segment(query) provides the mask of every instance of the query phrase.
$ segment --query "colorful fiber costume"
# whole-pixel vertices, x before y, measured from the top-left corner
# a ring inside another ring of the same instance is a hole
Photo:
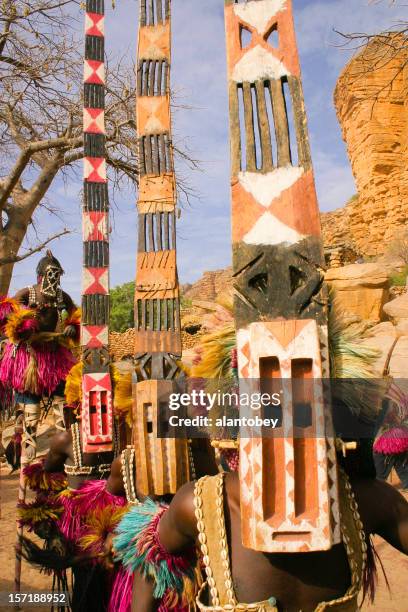
[[[31,464],[25,468],[24,473],[28,487],[36,494],[33,502],[20,502],[19,507],[20,524],[45,539],[45,550],[41,550],[26,537],[23,541],[23,554],[29,562],[53,572],[55,587],[68,591],[66,569],[72,568],[73,575],[72,610],[105,610],[110,596],[109,584],[113,578],[112,573],[105,565],[104,544],[107,536],[119,522],[127,502],[125,497],[111,494],[106,487],[106,478],[109,473],[113,456],[120,452],[119,438],[116,434],[114,452],[84,453],[80,420],[74,421],[68,431],[56,435],[51,441],[49,454],[40,462]],[[114,418],[116,423],[124,416],[126,409],[131,407],[131,377],[126,373],[120,375],[116,368],[112,368],[114,382],[113,395]],[[81,413],[82,387],[82,364],[76,364],[66,379],[66,398],[73,412]]]
[[[41,550],[26,537],[23,542],[23,554],[28,561],[46,569],[54,572],[54,585],[61,590],[69,590],[65,569],[72,567],[73,574],[72,610],[78,611],[93,610],[105,610],[109,596],[109,585],[111,574],[104,565],[104,543],[107,536],[118,522],[126,502],[124,498],[111,495],[106,490],[106,480],[102,479],[104,472],[104,465],[87,466],[77,441],[74,441],[75,461],[66,466],[69,476],[64,472],[50,472],[47,468],[47,460],[27,466],[25,473],[28,486],[37,494],[33,503],[20,503],[19,512],[21,524],[45,539],[45,550]],[[74,477],[81,477],[82,483],[75,489],[69,486]],[[72,434],[74,440],[79,434],[78,426],[74,424]]]
[[[4,297],[0,301],[0,326],[7,339],[0,364],[0,381],[4,387],[14,389],[16,411],[24,414],[25,431],[23,452],[29,461],[35,457],[37,423],[40,416],[40,401],[43,396],[54,396],[53,405],[57,429],[64,430],[63,413],[63,400],[65,379],[76,360],[72,351],[79,339],[80,314],[68,294],[61,289],[59,280],[64,271],[57,259],[48,251],[46,256],[41,259],[37,266],[37,284],[20,290],[13,299]]]

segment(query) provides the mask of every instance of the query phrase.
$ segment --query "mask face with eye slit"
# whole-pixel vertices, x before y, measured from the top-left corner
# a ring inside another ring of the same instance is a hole
[[[60,280],[62,273],[61,267],[50,265],[46,269],[41,284],[41,293],[48,297],[56,297],[57,291],[60,286]]]

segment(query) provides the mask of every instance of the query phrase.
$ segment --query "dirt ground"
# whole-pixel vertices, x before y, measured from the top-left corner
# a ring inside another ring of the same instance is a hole
[[[10,468],[7,463],[0,463],[0,594],[14,592],[15,559],[14,548],[16,540],[16,506],[18,490],[19,473],[10,474]],[[22,560],[21,581],[21,592],[27,592],[51,590],[52,582],[52,577],[44,575]],[[49,440],[55,432],[52,416],[39,425],[37,442],[38,442],[37,450],[40,455],[44,455],[49,447]],[[50,607],[32,606],[25,606],[21,608],[26,612],[49,612]],[[15,428],[11,427],[2,431],[2,440],[5,446],[8,438],[13,432]],[[17,610],[17,607],[5,607],[0,604],[0,610]]]
[[[0,527],[0,593],[8,592],[14,592],[14,586],[15,558],[14,549],[16,538],[16,504],[18,488],[19,474],[9,475],[10,469],[6,463],[0,465],[0,488],[1,504]],[[51,590],[52,578],[41,573],[23,561],[21,576],[21,592],[30,592],[38,590]],[[49,607],[33,607],[27,606],[22,609],[28,612],[44,612],[49,611]],[[0,606],[0,610],[16,610],[16,608]]]
[[[386,573],[390,586],[390,591],[388,591],[380,567],[379,571],[379,584],[374,605],[363,604],[362,610],[368,612],[375,610],[382,612],[408,612],[408,558],[394,549],[378,537],[375,543]],[[5,464],[0,464],[0,482],[1,506],[0,529],[0,593],[12,592],[14,587],[14,549],[16,529],[15,524],[15,508],[18,485],[18,474],[9,475],[9,467]],[[40,573],[23,562],[21,590],[25,592],[51,589],[51,578]],[[46,612],[50,608],[44,607],[24,607],[25,612]],[[0,610],[12,610],[13,608],[0,606]]]

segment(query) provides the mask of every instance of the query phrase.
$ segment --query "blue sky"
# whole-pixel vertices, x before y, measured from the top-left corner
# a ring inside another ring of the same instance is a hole
[[[178,267],[181,282],[191,282],[198,279],[204,270],[218,269],[230,265],[230,211],[228,120],[223,0],[172,0],[173,48],[172,88],[174,93],[173,130],[175,143],[201,162],[199,171],[193,171],[181,163],[177,169],[197,195],[188,206],[184,206],[178,228]],[[345,32],[379,32],[407,17],[404,0],[375,2],[371,0],[293,0],[295,21],[301,64],[312,151],[320,209],[326,211],[342,206],[355,192],[354,181],[332,102],[334,87],[338,76],[350,56],[350,52],[339,47],[341,40],[334,30]],[[80,180],[64,185],[59,179],[52,187],[49,200],[63,211],[63,221],[42,213],[37,219],[40,236],[44,238],[61,227],[70,227],[75,232],[53,243],[51,248],[66,270],[63,286],[76,300],[80,297],[82,248],[81,237]],[[135,274],[137,218],[134,194],[125,190],[117,199],[112,218],[111,251],[111,287],[132,280]],[[106,43],[108,52],[135,56],[138,15],[138,2],[134,0],[116,0],[116,10],[110,10],[110,0],[105,0],[108,10],[106,25]],[[39,256],[35,255],[15,266],[11,292],[33,281],[33,271]]]

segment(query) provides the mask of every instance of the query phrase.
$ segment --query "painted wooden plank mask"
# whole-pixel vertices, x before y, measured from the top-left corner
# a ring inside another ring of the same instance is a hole
[[[327,549],[340,540],[336,458],[327,403],[323,391],[323,377],[329,377],[327,346],[327,297],[323,279],[323,257],[318,206],[311,160],[291,0],[225,0],[225,14],[230,120],[234,313],[237,331],[238,367],[241,388],[250,385],[252,390],[282,392],[278,426],[270,437],[260,430],[241,431],[240,456],[242,539],[245,546],[267,552],[298,552]]]

